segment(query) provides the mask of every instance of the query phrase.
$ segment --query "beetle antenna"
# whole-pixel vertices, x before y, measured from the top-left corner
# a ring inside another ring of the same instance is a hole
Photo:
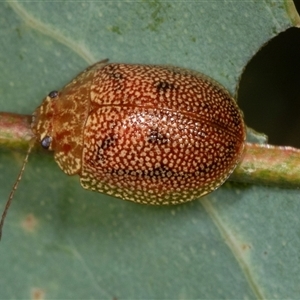
[[[19,183],[22,177],[26,165],[28,161],[29,155],[34,145],[34,141],[30,141],[30,144],[25,157],[22,167],[16,180],[10,193],[9,197],[7,201],[3,212],[2,215],[0,223],[0,239],[1,241],[2,234],[2,230],[7,213],[12,201],[14,194],[17,189]]]

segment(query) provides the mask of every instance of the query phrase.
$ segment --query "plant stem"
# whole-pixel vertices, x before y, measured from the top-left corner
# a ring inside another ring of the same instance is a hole
[[[281,187],[296,188],[300,188],[300,150],[292,147],[280,146],[275,146],[267,144],[254,144],[246,143],[245,152],[243,159],[229,179],[233,181],[252,183],[267,185],[275,185]]]
[[[30,127],[32,117],[29,115],[22,115],[11,113],[0,112],[0,147],[4,148],[3,147],[11,149],[21,149],[23,150],[29,148],[29,142],[34,136],[31,130],[31,125]]]

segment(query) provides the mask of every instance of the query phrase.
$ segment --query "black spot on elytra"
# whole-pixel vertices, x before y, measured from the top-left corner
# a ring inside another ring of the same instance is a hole
[[[159,167],[155,168],[152,170],[147,171],[147,174],[146,172],[145,176],[153,178],[160,178],[167,177],[169,173],[170,174],[174,175],[173,174],[166,166],[162,165]]]
[[[241,127],[241,123],[243,122],[241,119],[240,115],[236,112],[235,112],[231,114],[231,120],[234,126],[239,127]]]
[[[205,102],[201,104],[201,108],[202,110],[206,110],[210,111],[211,110],[210,106],[206,103]]]
[[[148,136],[148,142],[152,144],[156,144],[160,145],[167,144],[169,141],[168,137],[164,134],[160,133],[157,129],[153,129]]]
[[[200,172],[202,172],[209,173],[215,170],[216,168],[216,164],[214,163],[206,163],[197,170]]]
[[[121,169],[115,170],[111,170],[111,174],[115,176],[120,176],[120,174],[122,174],[121,176],[126,176],[140,178],[152,178],[157,179],[177,176],[172,170],[167,167],[163,165],[159,167],[147,170],[127,170],[129,169],[123,170],[119,170]]]
[[[175,89],[175,85],[172,83],[170,83],[165,81],[161,81],[157,83],[156,82],[156,87],[158,92],[162,91],[163,92],[167,92],[167,91]]]
[[[233,140],[233,141],[228,142],[226,146],[227,150],[227,156],[234,156],[236,154],[237,148],[237,144],[241,141],[237,140]]]
[[[119,72],[114,72],[116,73],[111,73],[110,76],[114,79],[121,80],[125,77],[124,76],[123,74]]]
[[[124,74],[119,70],[117,65],[115,65],[111,64],[113,65],[108,65],[106,68],[106,72],[112,79],[121,80],[124,78]]]
[[[110,147],[115,145],[116,141],[116,137],[112,135],[108,136],[103,139],[101,145],[100,143],[100,148],[104,150]]]
[[[106,136],[98,145],[97,152],[97,160],[103,161],[104,159],[105,150],[116,145],[117,138],[113,135],[108,135],[110,136]]]

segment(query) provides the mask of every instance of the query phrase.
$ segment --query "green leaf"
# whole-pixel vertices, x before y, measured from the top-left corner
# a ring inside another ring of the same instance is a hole
[[[269,298],[278,299],[299,297],[299,284],[300,212],[299,191],[267,187],[228,183],[212,194],[188,204],[170,207],[143,206],[82,189],[78,177],[69,177],[60,170],[52,156],[32,154],[7,218],[0,247],[0,299],[45,298],[49,299],[178,298],[236,299]],[[169,64],[195,69],[212,77],[234,92],[243,68],[260,47],[278,33],[300,22],[291,1],[156,1],[133,2],[117,1],[69,2],[0,2],[0,110],[31,114],[49,91],[60,88],[88,65],[105,58],[118,62]],[[0,204],[4,206],[25,154],[0,149]]]

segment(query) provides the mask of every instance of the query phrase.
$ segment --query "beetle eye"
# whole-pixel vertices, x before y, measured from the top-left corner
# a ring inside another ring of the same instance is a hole
[[[51,98],[56,98],[58,95],[58,91],[52,91],[47,95]]]
[[[41,146],[45,149],[49,149],[50,145],[52,141],[52,138],[49,136],[45,136],[41,141]]]

